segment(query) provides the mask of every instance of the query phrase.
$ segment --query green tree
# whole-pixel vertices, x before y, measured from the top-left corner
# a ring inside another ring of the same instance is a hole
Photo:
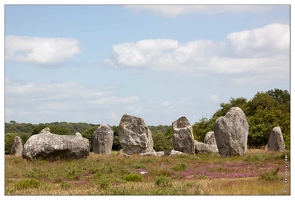
[[[220,109],[214,113],[211,119],[202,118],[199,122],[196,122],[193,126],[193,130],[195,139],[199,141],[203,141],[205,135],[208,131],[213,130],[215,121],[217,118],[225,115],[231,107],[240,107],[244,112],[246,114],[249,125],[248,146],[253,147],[259,148],[267,144],[269,136],[273,128],[280,125],[284,139],[287,149],[290,148],[290,93],[286,90],[275,89],[264,92],[257,92],[251,100],[247,101],[247,99],[242,97],[236,98],[231,98],[228,103],[221,103],[220,105],[221,109]]]
[[[35,127],[32,132],[31,135],[39,134],[41,130],[47,127],[51,128],[50,129],[50,132],[55,134],[64,135],[71,135],[71,133],[68,129],[64,128],[62,128],[55,126],[40,125],[36,127]]]
[[[81,135],[89,140],[90,149],[91,153],[93,151],[92,140],[92,136],[95,131],[99,126],[94,126],[90,128],[89,128],[83,132],[82,131]]]
[[[213,118],[209,120],[207,118],[203,118],[197,122],[193,125],[193,131],[194,139],[198,141],[203,142],[206,134],[207,133],[210,131],[213,131],[214,126],[215,118]]]
[[[114,151],[118,151],[122,149],[122,147],[119,140],[118,127],[119,126],[112,126],[112,127],[114,134],[114,139],[112,149]]]
[[[6,133],[5,136],[5,154],[9,154],[10,152],[10,151],[14,138],[17,136],[19,135],[16,133]]]
[[[154,150],[157,151],[162,151],[167,150],[171,151],[173,148],[172,141],[172,137],[166,138],[168,137],[164,135],[166,134],[162,132],[156,132],[152,134],[153,141],[154,145]]]
[[[248,110],[247,101],[247,99],[242,97],[236,98],[232,98],[232,96],[229,103],[221,103],[220,105],[221,109],[215,112],[216,113],[212,116],[217,119],[219,117],[226,115],[226,114],[231,107],[237,107],[241,108],[244,112],[247,110]]]

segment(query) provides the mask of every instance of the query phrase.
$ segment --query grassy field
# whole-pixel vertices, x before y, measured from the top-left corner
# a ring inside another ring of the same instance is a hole
[[[111,155],[90,154],[87,159],[71,160],[70,161],[62,160],[52,162],[45,160],[39,160],[29,161],[21,158],[5,155],[5,195],[151,195],[149,194],[158,195],[290,195],[290,156],[289,150],[283,153],[275,152],[266,152],[265,150],[249,149],[245,155],[232,157],[221,157],[217,154],[177,155],[178,156],[160,157],[133,155],[127,157],[113,151]]]

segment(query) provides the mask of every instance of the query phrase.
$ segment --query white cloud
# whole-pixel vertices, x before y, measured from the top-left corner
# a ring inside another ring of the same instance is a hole
[[[26,63],[31,63],[39,65],[46,65],[59,64],[72,57],[80,52],[80,48],[79,43],[76,39],[66,38],[53,38],[31,37],[22,36],[6,35],[5,38],[5,60],[21,62]]]
[[[227,37],[229,41],[232,46],[232,50],[235,55],[246,56],[254,56],[258,57],[263,56],[267,56],[279,54],[288,53],[290,49],[290,26],[285,24],[279,24],[275,23],[273,24],[267,25],[263,27],[254,29],[231,33]]]
[[[118,88],[111,87],[103,85],[98,87],[91,87],[75,82],[47,82],[35,83],[19,82],[8,79],[5,79],[5,117],[6,121],[15,120],[21,122],[39,123],[43,122],[62,121],[67,121],[69,122],[79,120],[90,123],[107,123],[113,125],[118,125],[119,121],[123,114],[129,114],[141,117],[156,114],[164,118],[166,114],[176,113],[191,106],[191,102],[187,100],[172,101],[167,99],[142,99],[137,96],[131,95],[127,95],[123,96],[118,94]]]
[[[219,101],[219,97],[216,95],[212,95],[210,98],[210,100],[214,102]]]
[[[174,40],[166,39],[158,39],[154,40],[143,40],[139,41],[136,43],[125,43],[121,44],[113,45],[113,52],[117,62],[119,65],[132,66],[142,66],[152,62],[152,59],[159,57],[157,56],[162,56],[163,53],[170,50],[177,48],[178,44],[178,42]]]
[[[133,43],[126,43],[113,45],[113,56],[105,60],[105,63],[120,68],[128,67],[149,69],[150,70],[190,74],[194,75],[206,73],[213,74],[233,74],[241,76],[250,75],[261,72],[261,76],[256,76],[258,79],[266,77],[277,76],[275,72],[279,72],[285,76],[289,71],[290,64],[289,60],[290,40],[290,26],[283,24],[272,24],[259,28],[232,33],[228,34],[227,41],[221,42],[216,42],[209,40],[200,39],[182,44],[175,40],[169,39],[144,40]],[[235,77],[236,80],[240,77]]]
[[[88,102],[93,105],[107,105],[109,106],[119,104],[119,105],[126,104],[134,103],[134,102],[138,101],[138,97],[136,96],[132,96],[128,97],[112,97],[102,98]]]
[[[143,11],[148,11],[154,13],[152,14],[168,17],[175,17],[180,15],[184,15],[192,13],[211,14],[216,14],[228,12],[237,13],[253,13],[258,12],[258,13],[270,11],[271,10],[279,6],[277,5],[197,5],[191,4],[193,5],[128,5],[124,7],[128,9],[129,9],[135,12],[135,13],[139,13]]]

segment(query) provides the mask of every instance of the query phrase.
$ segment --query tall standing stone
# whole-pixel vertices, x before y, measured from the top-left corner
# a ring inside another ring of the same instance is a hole
[[[267,146],[267,150],[270,151],[278,151],[283,152],[285,149],[285,144],[282,133],[280,127],[276,127],[274,128],[273,128],[269,137],[268,143]]]
[[[121,145],[123,149],[123,152],[128,155],[144,153],[149,152],[154,152],[152,134],[150,130],[142,118],[124,114],[121,119],[118,129],[119,139]]]
[[[109,154],[111,153],[114,137],[114,133],[112,129],[109,125],[105,124],[103,125],[102,125],[96,129],[92,136],[92,141],[93,151],[94,153],[105,154]]]
[[[22,156],[23,147],[22,140],[19,136],[16,136],[13,141],[12,144],[10,151],[10,155],[18,156]]]
[[[214,132],[215,138],[220,155],[223,156],[242,155],[246,152],[247,148],[247,143],[249,127],[247,119],[245,113],[238,107],[232,107],[227,113],[224,117],[221,117],[216,120],[214,126]]]
[[[173,146],[174,150],[181,151],[181,152],[195,155],[195,146],[193,134],[193,130],[191,125],[188,120],[185,116],[183,116],[181,117],[175,121],[172,122],[173,135],[172,139],[173,143]]]

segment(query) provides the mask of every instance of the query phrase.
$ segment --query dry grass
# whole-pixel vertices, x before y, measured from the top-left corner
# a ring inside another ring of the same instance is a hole
[[[193,155],[165,157],[158,157],[134,155],[127,157],[114,153],[110,155],[106,155],[92,154],[86,159],[66,161],[62,160],[52,162],[44,160],[40,160],[28,161],[18,157],[9,156],[5,156],[5,195],[112,195],[116,194],[123,195],[147,195],[151,194],[162,195],[182,195],[186,194],[193,195],[290,195],[290,161],[288,160],[287,166],[288,171],[285,175],[285,155],[289,157],[289,152],[280,153],[278,152],[267,152],[263,150],[249,150],[245,155],[241,156],[221,158],[218,154]],[[272,180],[266,180],[260,178],[261,173],[275,170],[279,168],[276,179]]]

